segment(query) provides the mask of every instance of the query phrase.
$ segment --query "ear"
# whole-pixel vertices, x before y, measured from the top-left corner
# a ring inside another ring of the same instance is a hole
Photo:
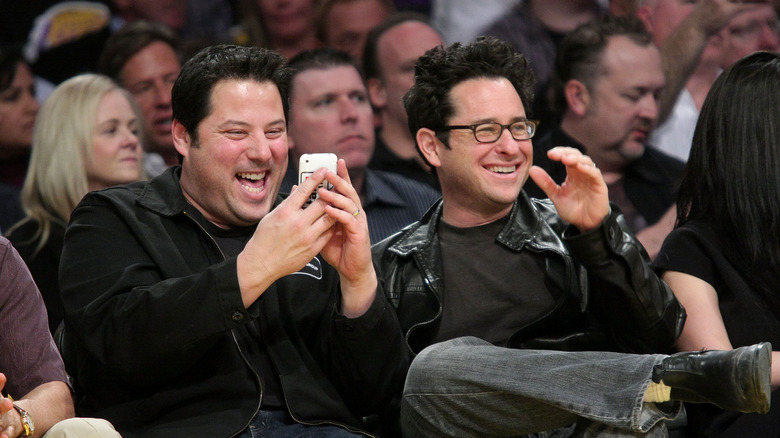
[[[184,126],[177,119],[173,119],[172,124],[172,133],[174,145],[177,152],[186,158],[192,145],[191,137]]]
[[[564,87],[564,94],[567,102],[567,106],[569,110],[580,117],[585,115],[591,103],[591,100],[589,92],[586,86],[580,81],[572,79],[567,82]]]
[[[367,82],[368,89],[370,101],[373,106],[378,109],[384,109],[387,105],[387,95],[386,90],[382,82],[377,78],[370,78]]]
[[[636,16],[644,23],[645,27],[649,33],[653,34],[654,25],[653,14],[649,7],[645,5],[638,7],[636,12]]]
[[[444,146],[436,137],[435,132],[427,128],[422,128],[417,132],[416,139],[417,145],[419,146],[420,150],[427,160],[432,166],[437,168],[441,166],[441,160],[439,156],[439,147],[443,148]]]

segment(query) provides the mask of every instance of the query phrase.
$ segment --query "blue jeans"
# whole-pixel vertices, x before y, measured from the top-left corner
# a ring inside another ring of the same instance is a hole
[[[477,338],[464,337],[433,345],[424,350],[414,359],[407,377],[401,407],[401,425],[404,437],[485,437],[535,434],[540,437],[597,436],[668,436],[663,419],[671,420],[679,413],[681,402],[660,404],[643,403],[644,394],[651,379],[653,366],[663,361],[664,355],[638,355],[604,352],[570,352],[500,348]]]
[[[353,433],[341,427],[333,425],[306,425],[295,422],[286,411],[266,411],[260,410],[252,420],[247,428],[235,438],[344,438],[365,437],[365,435]]]

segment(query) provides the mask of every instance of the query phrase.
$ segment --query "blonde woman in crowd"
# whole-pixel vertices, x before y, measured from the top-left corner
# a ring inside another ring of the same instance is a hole
[[[72,210],[87,192],[142,179],[142,147],[139,138],[141,119],[131,96],[104,75],[84,74],[72,78],[59,85],[42,105],[34,126],[33,144],[29,167],[22,191],[22,202],[26,217],[8,230],[7,235],[27,264],[43,296],[48,312],[50,330],[54,332],[62,319],[62,311],[57,276],[65,229]]]

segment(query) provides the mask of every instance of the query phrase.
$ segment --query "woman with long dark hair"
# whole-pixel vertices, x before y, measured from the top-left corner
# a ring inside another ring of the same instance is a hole
[[[704,102],[695,131],[690,157],[684,172],[679,194],[677,227],[667,238],[655,262],[664,279],[687,310],[688,318],[676,346],[679,350],[730,349],[766,340],[780,348],[780,54],[757,52],[736,62],[717,79]],[[704,405],[691,405],[687,407],[690,428],[695,436],[780,436],[780,352],[772,353],[772,408],[768,415],[728,412]]]

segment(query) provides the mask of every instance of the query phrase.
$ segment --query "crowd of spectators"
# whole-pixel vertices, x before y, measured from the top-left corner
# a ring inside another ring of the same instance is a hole
[[[123,0],[0,0],[0,236],[0,320],[19,359],[41,363],[22,366],[0,358],[0,430],[10,436],[60,437],[90,429],[98,436],[359,436],[479,436],[504,434],[733,436],[768,431],[780,437],[779,366],[769,343],[779,344],[780,303],[772,289],[780,271],[776,238],[763,238],[757,230],[776,231],[779,177],[772,145],[779,113],[780,2],[723,0]],[[308,153],[334,153],[338,171],[321,171],[299,182],[298,159]],[[27,316],[4,325],[17,307]],[[27,336],[36,352],[22,352]],[[314,190],[319,199],[302,209]]]

